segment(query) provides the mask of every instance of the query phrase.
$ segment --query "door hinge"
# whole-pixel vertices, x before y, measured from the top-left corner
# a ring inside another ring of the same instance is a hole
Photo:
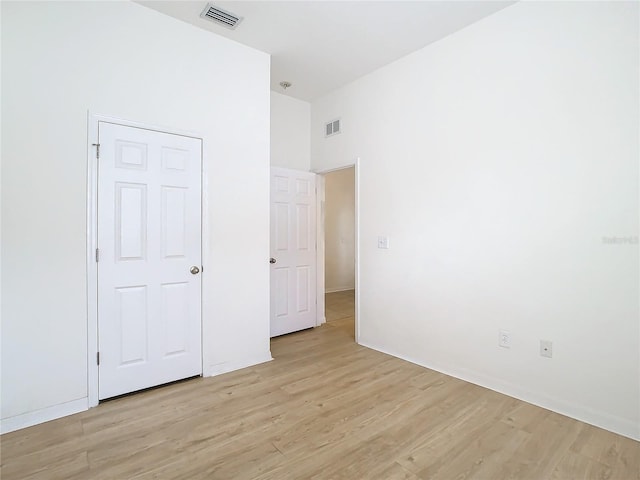
[[[99,262],[99,248],[96,248],[95,256],[96,262]]]
[[[100,155],[100,144],[98,143],[91,144],[96,147],[96,158],[99,159]]]
[[[100,352],[97,352],[97,358],[96,356],[97,364],[98,365],[100,365]]]

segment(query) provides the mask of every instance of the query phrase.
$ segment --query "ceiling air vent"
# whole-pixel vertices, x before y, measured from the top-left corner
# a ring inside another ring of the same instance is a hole
[[[235,29],[242,19],[243,18],[238,16],[214,6],[213,4],[209,3],[208,4],[200,15],[200,17],[204,18],[216,23],[229,29]]]

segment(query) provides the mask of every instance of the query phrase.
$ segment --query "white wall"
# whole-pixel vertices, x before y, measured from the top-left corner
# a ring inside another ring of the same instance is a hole
[[[218,373],[270,359],[269,344],[269,238],[269,122],[270,109],[269,56],[130,2],[2,2],[2,288],[2,428],[8,430],[87,407],[87,294],[86,263],[87,111],[203,134],[209,232],[205,239],[203,286],[203,342],[205,374]]]
[[[640,438],[640,370],[638,218],[639,100],[638,81],[639,35],[637,2],[520,2],[377,71],[312,103],[312,168],[326,169],[360,160],[360,339],[363,344],[636,438]],[[323,121],[341,116],[344,133],[325,139],[321,134]],[[539,357],[539,339],[553,340],[553,359]],[[511,331],[511,349],[498,348],[498,329]],[[379,234],[390,235],[390,250],[377,250],[376,239]],[[620,237],[624,243],[607,243],[606,237]]]
[[[325,292],[332,292],[355,289],[355,265],[354,261],[355,245],[355,167],[338,170],[325,174],[325,220],[324,224],[325,240]]]
[[[281,167],[306,171],[310,170],[310,103],[271,91],[271,165]]]

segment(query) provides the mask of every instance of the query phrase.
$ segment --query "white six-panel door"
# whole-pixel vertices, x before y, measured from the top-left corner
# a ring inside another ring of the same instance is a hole
[[[98,302],[99,398],[103,399],[192,376],[201,374],[201,140],[192,138],[99,121],[98,200]]]
[[[316,326],[316,197],[315,174],[307,172],[272,167],[271,172],[271,331],[272,337]]]

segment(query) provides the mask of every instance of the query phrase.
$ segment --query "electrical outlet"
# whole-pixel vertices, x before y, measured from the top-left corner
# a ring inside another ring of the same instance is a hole
[[[553,352],[552,342],[547,340],[540,340],[540,355],[544,357],[552,358]]]
[[[389,249],[389,237],[385,236],[379,236],[378,239],[378,248],[381,249]]]
[[[499,330],[499,341],[498,345],[501,347],[506,348],[510,348],[511,344],[510,332],[506,330]]]

